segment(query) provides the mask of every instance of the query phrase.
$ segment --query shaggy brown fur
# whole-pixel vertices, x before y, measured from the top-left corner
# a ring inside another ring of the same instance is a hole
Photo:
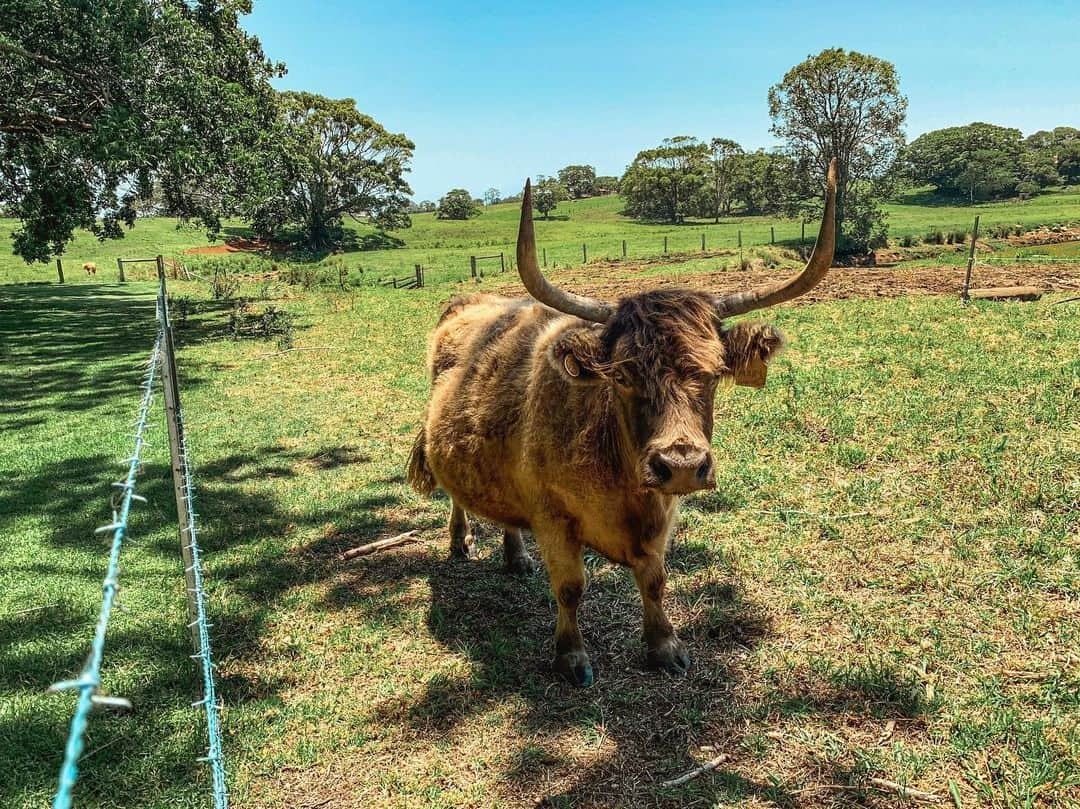
[[[505,526],[504,555],[511,569],[528,570],[533,566],[521,542],[520,529],[531,528],[546,564],[559,609],[555,640],[557,670],[579,686],[591,683],[592,672],[577,624],[577,610],[586,586],[582,554],[584,546],[634,570],[644,607],[644,635],[650,662],[673,672],[684,672],[690,663],[684,644],[676,636],[661,606],[665,584],[664,557],[680,493],[714,485],[710,446],[715,388],[722,377],[763,379],[763,364],[783,345],[781,335],[770,325],[741,323],[725,330],[711,296],[687,289],[646,292],[621,301],[609,322],[600,327],[532,301],[477,294],[450,302],[432,336],[429,354],[432,394],[424,426],[419,430],[409,463],[408,480],[421,493],[441,486],[453,499],[450,529],[453,554],[474,555],[466,511]]]

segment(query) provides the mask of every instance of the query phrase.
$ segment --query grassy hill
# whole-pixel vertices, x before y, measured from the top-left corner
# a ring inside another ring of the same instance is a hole
[[[550,220],[537,220],[538,245],[547,252],[548,267],[583,264],[582,244],[587,246],[587,260],[621,257],[624,239],[630,259],[662,257],[666,238],[668,254],[700,252],[702,234],[708,250],[735,249],[741,237],[744,247],[777,244],[795,247],[803,235],[801,222],[770,217],[730,217],[715,223],[698,219],[681,225],[639,223],[620,214],[624,202],[618,197],[603,197],[561,203]],[[416,263],[423,264],[432,283],[464,280],[469,274],[469,256],[504,253],[509,267],[519,214],[517,204],[502,204],[488,207],[481,216],[464,222],[438,220],[431,214],[414,215],[412,228],[392,234],[390,240],[379,238],[370,227],[353,226],[361,245],[378,248],[349,251],[341,259],[352,272],[363,268],[366,277],[408,274]],[[1080,221],[1080,188],[1023,201],[1014,200],[969,206],[935,204],[926,194],[916,192],[898,202],[887,203],[891,238],[922,236],[934,228],[946,231],[970,229],[974,215],[980,214],[983,228],[998,224],[1038,225]],[[178,227],[174,219],[141,219],[122,241],[100,243],[88,233],[82,233],[64,254],[69,281],[85,280],[80,268],[84,261],[94,261],[111,278],[115,278],[115,258],[162,254],[175,256],[187,249],[210,244],[200,227]],[[5,250],[0,257],[0,283],[55,278],[54,266],[28,266]],[[14,221],[0,219],[0,240],[7,245]],[[238,222],[226,227],[222,237],[249,235]],[[816,223],[806,226],[807,240],[813,240]],[[490,273],[498,261],[484,265]],[[385,247],[386,241],[397,242],[399,246]]]

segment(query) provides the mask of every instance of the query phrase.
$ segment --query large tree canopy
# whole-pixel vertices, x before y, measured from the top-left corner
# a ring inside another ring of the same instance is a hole
[[[569,165],[558,171],[558,182],[564,187],[571,198],[578,199],[595,195],[597,178],[594,167],[590,165]]]
[[[322,251],[340,240],[345,215],[387,230],[409,227],[410,187],[404,178],[415,146],[404,134],[391,133],[369,116],[360,112],[352,99],[336,100],[308,92],[281,92],[277,126],[267,132],[259,152],[261,172],[250,190],[246,216],[260,236],[279,236],[291,229],[311,248]]]
[[[658,148],[640,151],[620,181],[620,192],[626,200],[628,214],[647,220],[660,220],[677,223],[699,212],[708,168],[708,146],[691,136],[678,136],[664,140]]]
[[[238,16],[251,11],[248,0],[85,0],[79,3],[48,0],[7,0],[0,23],[0,204],[22,221],[13,236],[15,251],[29,261],[42,261],[63,250],[77,228],[87,228],[102,238],[120,238],[123,224],[134,224],[139,201],[148,198],[156,184],[170,213],[203,221],[212,230],[218,227],[220,214],[234,205],[259,134],[273,121],[274,101],[268,78],[284,69],[267,62],[258,41],[239,28]]]
[[[480,206],[469,192],[462,188],[449,190],[439,201],[435,218],[451,220],[466,220],[472,217],[479,216],[481,212]]]
[[[770,88],[768,96],[773,133],[784,139],[791,154],[817,178],[824,177],[830,160],[835,157],[838,164],[836,226],[841,232],[841,246],[861,250],[867,246],[862,244],[844,245],[844,237],[849,236],[843,228],[847,196],[853,193],[868,193],[871,181],[886,175],[904,143],[903,126],[906,118],[907,100],[899,91],[899,80],[894,66],[887,61],[868,55],[835,48],[825,50],[790,69],[780,83]]]
[[[926,133],[913,141],[904,151],[904,161],[911,180],[916,183],[934,185],[945,194],[962,195],[972,201],[1011,192],[1019,181],[1020,161],[1024,146],[1020,130],[977,122],[965,126],[951,127]]]

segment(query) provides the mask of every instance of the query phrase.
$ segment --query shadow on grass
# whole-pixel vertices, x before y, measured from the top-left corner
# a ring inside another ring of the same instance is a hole
[[[442,744],[484,713],[509,700],[524,707],[515,717],[525,741],[501,783],[511,804],[542,798],[547,806],[606,806],[676,805],[688,795],[704,800],[741,800],[755,795],[781,806],[794,805],[800,785],[753,781],[730,769],[692,784],[689,793],[661,789],[660,782],[695,766],[690,752],[702,743],[737,752],[752,717],[812,715],[827,724],[862,717],[916,717],[922,709],[908,682],[888,667],[831,672],[816,679],[810,672],[799,685],[762,692],[750,681],[756,674],[747,662],[754,648],[772,638],[773,626],[767,609],[747,596],[729,559],[715,549],[700,543],[677,544],[669,559],[672,618],[695,658],[689,677],[677,678],[646,669],[640,638],[640,602],[630,573],[597,558],[589,559],[590,588],[582,609],[582,627],[598,681],[591,689],[577,690],[560,681],[549,665],[555,609],[544,572],[524,579],[505,574],[498,549],[501,533],[488,529],[486,541],[495,546],[490,555],[475,563],[446,561],[444,547],[422,547],[364,560],[327,595],[327,608],[351,611],[359,621],[403,621],[405,615],[426,605],[428,630],[445,648],[467,655],[471,669],[466,677],[432,677],[420,699],[405,699],[382,706],[379,721],[409,727],[419,746]],[[576,750],[602,743],[609,752],[593,765],[575,769],[569,743]],[[430,604],[416,604],[400,596],[416,580],[426,580],[431,592]],[[569,785],[550,791],[552,781]]]
[[[380,720],[406,728],[418,747],[438,745],[497,705],[513,700],[523,740],[500,784],[509,803],[540,796],[550,806],[641,806],[760,798],[782,806],[795,804],[798,785],[751,779],[731,768],[697,781],[678,794],[661,789],[660,782],[692,767],[695,747],[708,743],[737,757],[752,719],[773,716],[815,716],[825,723],[850,721],[852,716],[911,717],[923,710],[907,683],[889,667],[809,672],[777,688],[757,688],[753,649],[774,639],[769,610],[746,594],[731,559],[706,543],[679,542],[670,556],[672,617],[695,657],[687,678],[674,678],[645,669],[636,586],[628,573],[593,557],[581,623],[599,680],[591,690],[576,690],[558,680],[549,667],[554,608],[544,572],[521,580],[502,572],[496,531],[484,528],[482,542],[494,551],[476,563],[447,563],[445,538],[348,564],[338,561],[341,550],[376,537],[434,524],[431,515],[420,521],[398,475],[374,474],[370,485],[334,507],[294,509],[253,482],[309,474],[332,476],[346,465],[372,465],[373,459],[351,447],[321,446],[302,451],[270,446],[209,458],[197,465],[199,511],[228,518],[204,521],[202,539],[215,583],[233,595],[215,606],[215,655],[222,665],[221,694],[230,706],[273,699],[288,685],[288,676],[270,673],[273,651],[263,642],[290,591],[317,580],[334,580],[321,607],[349,613],[351,621],[412,629],[410,617],[422,609],[431,637],[469,663],[466,677],[431,677],[420,696],[380,705]],[[5,290],[0,332],[5,338],[0,419],[26,420],[48,410],[78,414],[106,396],[129,405],[154,331],[152,297],[109,288],[72,292],[47,286]],[[189,707],[195,689],[183,627],[109,634],[109,665],[142,672],[138,684],[123,694],[139,706],[136,714],[95,717],[83,770],[85,805],[112,805],[129,795],[176,796],[179,806],[205,778],[202,734]],[[0,692],[17,707],[0,717],[0,745],[7,759],[7,774],[0,784],[0,803],[11,806],[25,790],[51,790],[70,716],[70,699],[44,712],[31,695],[81,667],[93,617],[60,604],[35,614],[0,618]],[[25,565],[24,575],[62,575],[94,588],[102,575],[101,553],[76,553],[91,529],[86,501],[105,492],[116,473],[114,460],[90,453],[41,464],[0,491],[0,530],[11,516],[35,514],[52,549],[73,554],[71,568],[52,572],[45,563]],[[152,506],[134,513],[132,531],[138,537],[173,519],[169,470],[163,464],[147,464],[139,487]],[[159,530],[140,550],[167,559],[176,557],[175,534]],[[315,529],[330,523],[334,530],[297,549],[287,538],[298,529]],[[415,582],[425,582],[431,598],[413,602],[402,595]],[[577,766],[571,753],[589,744],[603,751]],[[187,387],[205,384],[196,365],[181,368]],[[38,385],[25,385],[20,368],[29,368]]]

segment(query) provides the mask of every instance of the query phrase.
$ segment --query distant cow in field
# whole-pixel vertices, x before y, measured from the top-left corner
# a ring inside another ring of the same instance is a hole
[[[576,618],[586,585],[582,554],[586,546],[633,571],[642,598],[648,663],[674,673],[685,673],[691,662],[664,611],[665,555],[680,495],[716,486],[711,445],[714,394],[722,378],[759,388],[765,382],[766,363],[782,348],[783,336],[770,324],[741,322],[728,327],[728,318],[795,298],[813,288],[829,270],[834,250],[835,163],[829,168],[824,215],[815,247],[804,269],[793,277],[760,288],[721,296],[687,289],[657,290],[625,297],[615,306],[555,288],[539,271],[533,227],[530,184],[525,185],[517,248],[519,275],[533,299],[516,299],[480,294],[451,301],[434,332],[430,347],[431,399],[409,461],[408,480],[422,494],[442,487],[453,498],[449,526],[452,556],[475,557],[468,513],[504,526],[504,560],[510,571],[529,571],[535,566],[522,541],[521,529],[531,529],[543,557],[558,606],[554,668],[575,685],[588,686],[594,677]]]
[[[97,269],[95,262],[87,262],[83,264],[83,268],[86,272],[88,276],[91,275],[96,275]]]

